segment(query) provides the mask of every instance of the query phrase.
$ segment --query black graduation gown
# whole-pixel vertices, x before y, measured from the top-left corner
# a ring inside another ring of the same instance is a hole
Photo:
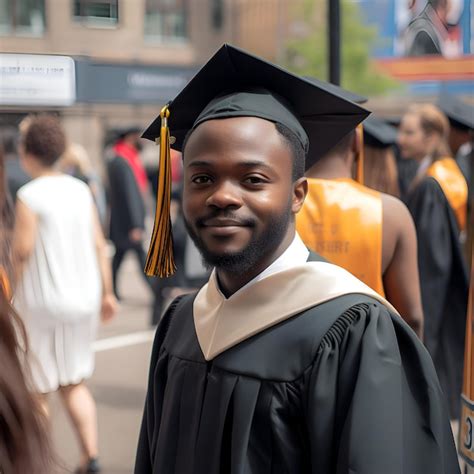
[[[406,159],[398,158],[397,161],[398,178],[398,182],[400,190],[400,196],[403,201],[405,201],[408,195],[409,188],[415,177],[420,163],[413,159]]]
[[[413,217],[416,228],[418,243],[418,257],[421,293],[424,313],[424,342],[433,359],[441,385],[448,400],[451,419],[459,419],[460,399],[462,385],[464,350],[465,322],[467,311],[468,285],[468,275],[459,240],[459,229],[452,209],[438,182],[433,177],[425,177],[412,193],[406,203]]]
[[[204,358],[197,339],[192,314],[193,295],[186,296],[169,308],[158,327],[152,353],[148,389],[135,466],[135,474],[294,474],[310,473],[315,474],[451,474],[458,473],[457,458],[444,400],[429,354],[403,320],[369,297],[355,294],[340,297],[303,312],[256,335],[222,353],[208,363]]]
[[[114,243],[116,247],[126,249],[134,245],[129,239],[129,232],[134,228],[144,229],[146,212],[145,203],[132,169],[126,161],[121,156],[115,156],[108,164],[109,194],[111,211],[110,222],[110,238]]]

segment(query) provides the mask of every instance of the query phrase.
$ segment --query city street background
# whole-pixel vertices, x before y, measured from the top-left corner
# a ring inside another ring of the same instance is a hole
[[[133,470],[134,460],[146,389],[149,360],[154,330],[149,327],[149,316],[152,297],[139,274],[138,264],[133,255],[128,255],[121,270],[119,287],[122,297],[119,312],[111,323],[100,327],[96,349],[96,369],[88,384],[97,403],[99,430],[99,440],[100,458],[104,469],[102,474],[130,474]],[[53,440],[59,459],[65,466],[59,473],[73,472],[79,461],[79,447],[66,413],[57,395],[53,394],[50,400],[53,430]]]

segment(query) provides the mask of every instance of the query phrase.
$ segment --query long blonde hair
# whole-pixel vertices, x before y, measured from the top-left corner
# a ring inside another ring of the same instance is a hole
[[[449,120],[447,118],[439,108],[432,104],[414,104],[408,108],[407,114],[413,114],[418,116],[420,120],[420,125],[423,131],[426,135],[435,134],[439,137],[438,142],[430,155],[431,161],[432,163],[442,158],[451,156],[452,154],[448,143],[448,139],[450,130]],[[417,174],[410,185],[408,191],[409,193],[417,187],[426,176],[423,174]]]

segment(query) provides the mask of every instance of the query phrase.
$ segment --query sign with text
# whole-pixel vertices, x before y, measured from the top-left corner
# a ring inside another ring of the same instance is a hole
[[[0,104],[5,105],[48,106],[68,106],[74,104],[76,95],[75,76],[75,64],[72,58],[64,56],[17,54],[0,54]]]

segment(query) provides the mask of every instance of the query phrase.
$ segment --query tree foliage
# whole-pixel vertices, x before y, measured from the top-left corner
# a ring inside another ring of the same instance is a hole
[[[356,2],[349,0],[341,0],[341,84],[344,88],[363,95],[379,95],[398,86],[394,80],[380,71],[370,56],[371,47],[377,36],[377,28],[364,24],[360,7]],[[324,80],[328,80],[328,36],[326,0],[304,0],[293,10],[297,32],[294,38],[288,41],[284,53],[285,66],[299,75],[315,77]]]

